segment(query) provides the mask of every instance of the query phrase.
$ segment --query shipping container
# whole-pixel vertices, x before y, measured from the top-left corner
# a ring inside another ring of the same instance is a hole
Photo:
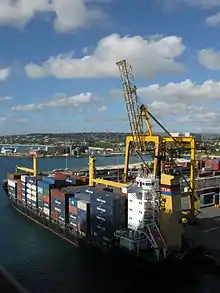
[[[90,234],[90,222],[89,207],[89,203],[84,202],[84,203],[81,202],[82,203],[82,207],[85,207],[86,205],[86,210],[85,210],[78,208],[77,217],[77,230],[82,233],[81,234],[85,236]],[[79,203],[81,201],[77,202]]]
[[[17,180],[15,179],[20,179],[22,175],[23,174],[13,173],[9,173],[7,177],[8,179]]]
[[[90,194],[86,193],[78,192],[75,193],[75,198],[78,198],[76,199],[81,200],[90,201]]]
[[[209,192],[211,193],[201,194],[200,197],[200,204],[202,205],[213,204],[214,202],[214,196],[215,192]]]
[[[71,184],[65,181],[67,180],[63,179],[65,180],[60,180],[56,179],[53,177],[44,177],[43,180],[45,183],[49,183],[49,184],[53,185],[54,188],[58,188],[65,187]]]
[[[25,183],[26,183],[29,176],[27,175],[22,175],[21,177],[21,181]]]

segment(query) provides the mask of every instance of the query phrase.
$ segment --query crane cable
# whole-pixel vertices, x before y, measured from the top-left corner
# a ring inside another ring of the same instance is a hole
[[[166,134],[168,134],[169,137],[171,137],[176,145],[177,146],[178,146],[178,142],[177,141],[163,125],[158,121],[150,111],[148,111],[149,116],[159,125]],[[170,157],[172,162],[173,163],[175,167],[179,167],[178,166],[171,153],[169,149],[167,147],[166,151]],[[186,178],[182,172],[181,168],[180,170],[180,174],[181,176],[184,180],[188,187],[189,187],[190,191],[192,191],[192,189],[189,183]],[[196,193],[197,195],[197,192]]]

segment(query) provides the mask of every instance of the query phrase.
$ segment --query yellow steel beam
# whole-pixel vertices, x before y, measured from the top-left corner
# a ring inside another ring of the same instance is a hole
[[[34,174],[32,175],[37,176],[38,174],[38,159],[35,155],[33,158],[33,169],[19,166],[16,166],[16,169],[29,173]]]
[[[126,139],[126,149],[125,153],[124,172],[124,179],[123,177],[124,182],[127,182],[128,178],[129,160],[129,154],[130,146],[131,142],[135,141],[137,138],[133,136],[127,136]],[[139,137],[142,142],[153,142],[155,145],[155,155],[157,156],[159,152],[160,144],[161,140],[160,136],[153,136],[143,135]],[[158,166],[158,159],[156,156],[154,159],[154,174],[158,173],[157,172],[156,170]]]
[[[101,179],[95,178],[97,179],[93,179],[93,181],[94,183],[101,184],[117,188],[127,188],[128,186],[128,185],[123,183],[110,181],[109,180]]]
[[[34,169],[32,169],[24,167],[16,166],[16,169],[29,173],[34,173]]]

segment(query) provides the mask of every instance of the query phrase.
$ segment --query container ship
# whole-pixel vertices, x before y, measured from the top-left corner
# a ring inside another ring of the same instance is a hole
[[[120,192],[116,192],[112,189],[108,187],[92,187],[88,185],[88,178],[84,177],[78,178],[60,173],[56,172],[48,176],[31,176],[27,174],[19,173],[8,174],[7,180],[3,181],[3,187],[11,202],[14,209],[35,222],[54,233],[74,246],[80,247],[88,251],[97,252],[98,255],[103,255],[118,258],[128,256],[133,259],[144,260],[155,262],[164,260],[166,258],[167,248],[166,244],[158,228],[157,223],[159,216],[159,180],[149,175],[143,174],[139,174],[130,187],[132,192],[127,194]],[[148,201],[151,205],[144,211],[144,206],[146,207]],[[152,199],[154,199],[154,204],[152,205]]]

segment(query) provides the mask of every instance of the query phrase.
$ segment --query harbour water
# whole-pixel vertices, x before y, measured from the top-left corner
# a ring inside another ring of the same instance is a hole
[[[172,270],[165,275],[153,275],[151,268],[149,267],[148,273],[143,276],[141,270],[134,273],[129,265],[119,267],[113,263],[107,263],[102,259],[96,259],[91,255],[85,254],[79,249],[74,247],[63,241],[56,236],[24,218],[12,209],[8,200],[1,189],[0,194],[0,264],[4,265],[30,292],[37,293],[66,293],[72,292],[76,293],[97,292],[133,292],[139,290],[143,290],[143,285],[148,291],[167,290],[171,292],[193,292],[197,293],[210,292],[220,292],[220,287],[219,282],[215,277],[193,272],[184,272],[184,273]],[[23,165],[31,168],[32,162],[30,159],[7,158],[0,157],[0,180],[3,180],[9,172],[14,172],[15,165]],[[39,159],[39,167],[40,171],[66,167],[66,158]],[[124,157],[109,157],[107,158],[97,158],[97,165],[102,165],[123,164]],[[77,168],[86,167],[88,161],[84,158],[80,158],[76,159],[70,158],[67,163],[69,168]],[[134,162],[136,158],[132,158],[131,162]]]

